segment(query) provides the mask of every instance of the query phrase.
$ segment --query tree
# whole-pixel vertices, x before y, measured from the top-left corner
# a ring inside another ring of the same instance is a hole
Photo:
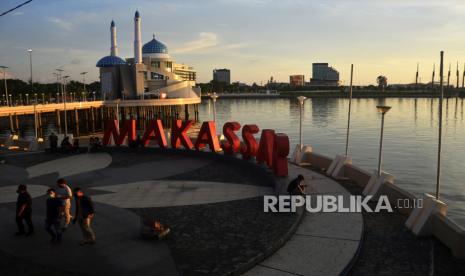
[[[387,77],[386,77],[382,75],[378,76],[377,79],[378,87],[380,88],[381,92],[384,92],[386,87],[387,87]]]

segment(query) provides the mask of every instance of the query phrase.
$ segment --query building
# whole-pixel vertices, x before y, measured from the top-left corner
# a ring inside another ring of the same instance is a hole
[[[156,97],[163,94],[168,98],[191,98],[200,96],[200,89],[195,87],[196,83],[196,72],[193,67],[183,64],[177,64],[169,54],[167,46],[163,43],[157,40],[154,35],[150,41],[142,45],[141,30],[141,17],[137,10],[134,19],[134,57],[123,59],[118,56],[118,52],[115,21],[111,22],[110,30],[111,36],[111,48],[110,55],[102,58],[97,62],[96,66],[100,68],[100,80],[102,93],[105,99],[136,99]]]
[[[222,82],[229,85],[231,83],[230,78],[230,70],[228,69],[214,69],[213,72],[213,80],[218,82]]]
[[[290,82],[289,80],[290,86],[298,87],[306,85],[305,84],[305,79],[304,75],[291,75],[290,78]]]
[[[339,84],[339,72],[333,68],[328,65],[330,64],[326,63],[313,63],[312,66],[312,77],[310,81],[310,85],[315,86],[338,86]]]

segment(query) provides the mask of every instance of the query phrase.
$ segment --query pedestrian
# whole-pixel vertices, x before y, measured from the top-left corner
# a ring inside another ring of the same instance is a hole
[[[94,244],[96,239],[94,232],[91,226],[94,215],[94,208],[92,200],[89,196],[84,195],[83,191],[79,188],[75,188],[74,193],[76,204],[75,213],[75,217],[73,220],[73,224],[75,224],[77,220],[83,234],[84,240],[79,243],[81,245]]]
[[[49,136],[50,146],[51,152],[54,153],[57,151],[58,137],[53,131]]]
[[[17,189],[18,196],[16,206],[16,220],[18,231],[16,234],[18,236],[26,234],[26,236],[31,236],[34,232],[34,227],[32,221],[32,199],[30,195],[27,191],[26,185],[20,184]],[[25,221],[28,227],[27,233],[25,232],[25,228],[23,223],[23,219]]]
[[[61,219],[60,210],[61,212],[62,203],[60,199],[56,197],[56,192],[53,188],[49,188],[47,192],[48,197],[46,201],[46,211],[45,230],[52,236],[51,242],[56,242],[60,243],[62,239]]]
[[[72,218],[71,213],[71,205],[72,191],[70,187],[68,185],[65,179],[61,178],[57,180],[57,185],[56,192],[57,198],[61,200],[62,205],[60,215],[65,218],[64,219],[63,230],[66,230],[70,223]]]
[[[303,175],[298,175],[298,177],[292,180],[289,184],[287,188],[287,193],[288,191],[289,195],[305,195],[305,187],[308,186],[304,184],[304,179]]]

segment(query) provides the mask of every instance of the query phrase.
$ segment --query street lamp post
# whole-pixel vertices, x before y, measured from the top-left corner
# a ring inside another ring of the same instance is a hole
[[[26,105],[29,105],[29,94],[28,93],[24,94],[26,95]]]
[[[299,126],[299,143],[300,149],[301,151],[303,146],[302,142],[303,138],[302,133],[302,126],[303,112],[304,102],[306,98],[305,96],[300,96],[296,98],[299,100],[300,107],[299,110],[300,117]]]
[[[384,126],[384,120],[385,114],[392,108],[389,106],[377,106],[377,109],[380,114],[381,112],[382,117],[381,122],[380,144],[379,150],[378,169],[378,176],[381,176],[382,155],[383,144]]]
[[[37,93],[34,93],[35,103],[37,103]]]
[[[96,101],[96,93],[97,92],[93,91],[93,101]]]
[[[83,77],[83,96],[84,101],[86,101],[86,97],[84,95],[86,95],[86,86],[85,75],[89,72],[82,72],[80,73]]]
[[[438,150],[437,171],[437,175],[436,192],[435,194],[436,200],[439,200],[440,184],[441,166],[441,162],[442,140],[442,124],[443,102],[444,93],[443,84],[443,61],[444,53],[442,50],[440,53],[440,90],[439,113],[439,123],[438,144]]]
[[[6,74],[6,69],[9,67],[5,66],[0,66],[3,70],[4,81],[4,85],[5,91],[4,90],[6,101],[6,106],[9,106],[8,91],[7,87]]]
[[[32,61],[32,49],[28,49],[27,51],[29,52],[30,69],[30,74],[31,90],[31,94],[34,93],[33,82],[33,78]]]
[[[219,96],[215,93],[217,92],[215,92],[210,96],[213,101],[213,121],[216,122],[216,101]]]
[[[351,70],[350,81],[349,94],[349,98],[348,117],[347,130],[346,141],[346,145],[345,154],[346,158],[348,156],[349,142],[350,129],[351,111],[352,93],[353,75],[353,64],[351,64]]]
[[[68,135],[67,122],[67,113],[66,100],[67,102],[66,95],[66,83],[69,76],[63,76],[64,83],[63,86],[63,97],[64,115],[65,133],[65,137],[69,136]]]

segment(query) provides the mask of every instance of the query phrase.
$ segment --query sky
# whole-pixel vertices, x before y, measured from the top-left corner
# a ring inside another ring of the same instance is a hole
[[[110,53],[110,23],[112,19],[116,22],[120,57],[133,57],[133,19],[135,10],[139,10],[142,18],[142,42],[147,43],[155,33],[156,38],[167,45],[170,54],[176,62],[188,64],[197,70],[198,82],[210,82],[214,68],[230,68],[232,81],[265,83],[272,76],[277,81],[288,82],[291,74],[304,74],[307,81],[311,76],[311,63],[316,62],[327,62],[339,71],[343,84],[349,84],[350,64],[354,64],[354,85],[375,84],[377,75],[385,75],[390,83],[414,83],[417,61],[420,65],[420,77],[422,82],[430,82],[433,64],[439,65],[439,51],[445,50],[445,70],[452,64],[453,79],[457,60],[462,73],[465,61],[465,1],[444,0],[216,0],[34,0],[29,4],[0,18],[0,65],[11,67],[7,74],[25,80],[29,79],[29,57],[26,49],[32,48],[34,81],[46,82],[54,80],[53,72],[57,68],[63,68],[72,79],[81,80],[80,72],[88,72],[87,81],[98,80],[98,70],[95,66],[98,59]],[[0,0],[0,13],[25,1],[23,0]]]

